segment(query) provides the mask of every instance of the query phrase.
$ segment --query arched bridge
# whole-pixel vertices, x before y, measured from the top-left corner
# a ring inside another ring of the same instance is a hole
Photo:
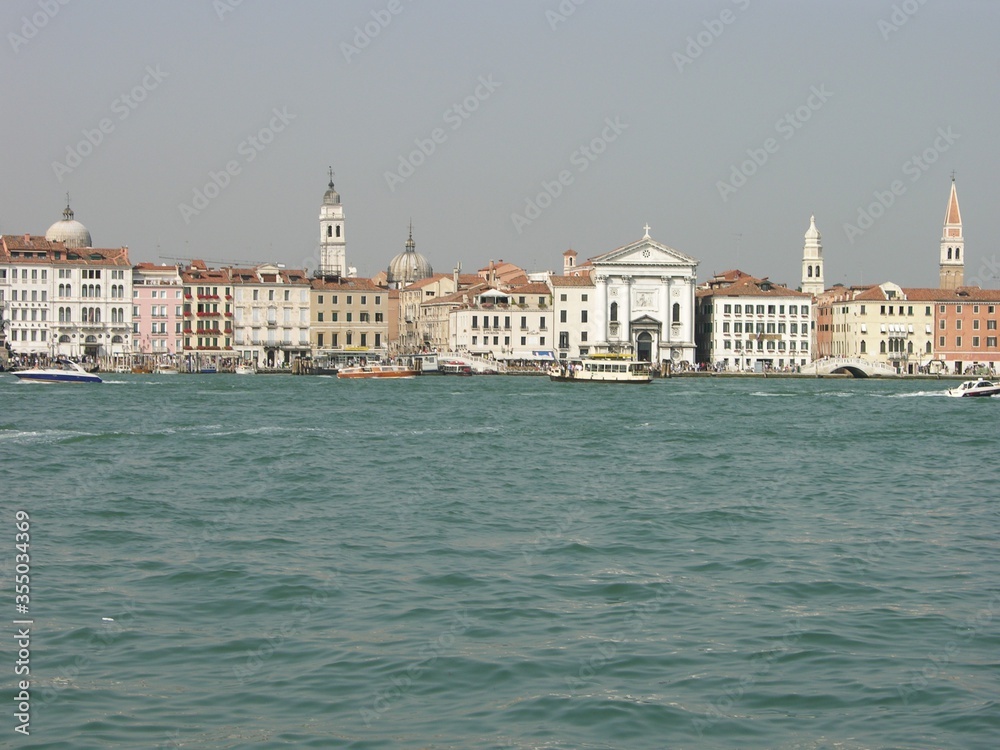
[[[814,374],[819,376],[834,374],[848,374],[856,378],[879,377],[900,377],[895,367],[886,364],[874,362],[855,357],[827,357],[815,361],[808,365],[801,368],[801,374]]]

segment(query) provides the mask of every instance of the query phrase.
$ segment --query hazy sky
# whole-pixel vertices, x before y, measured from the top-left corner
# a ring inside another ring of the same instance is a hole
[[[40,234],[62,214],[66,193],[99,247],[129,245],[134,262],[172,257],[265,261],[315,268],[319,243],[318,212],[331,164],[347,217],[348,262],[364,276],[375,273],[403,248],[411,216],[417,248],[439,271],[472,270],[500,257],[534,270],[557,269],[567,247],[588,258],[640,238],[648,221],[654,238],[700,260],[699,277],[734,267],[796,286],[804,234],[813,213],[822,234],[828,284],[893,281],[912,286],[936,286],[939,242],[952,171],[956,170],[967,248],[966,276],[996,288],[1000,98],[1000,4],[994,0],[716,0],[705,2],[376,0],[355,2],[5,0],[0,7],[0,92],[4,108],[0,232]]]

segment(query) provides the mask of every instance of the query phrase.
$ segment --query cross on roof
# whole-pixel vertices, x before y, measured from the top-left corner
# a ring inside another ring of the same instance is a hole
[[[645,235],[644,234],[644,239],[649,239],[650,237],[649,230],[650,232],[650,227],[647,222],[644,227]]]

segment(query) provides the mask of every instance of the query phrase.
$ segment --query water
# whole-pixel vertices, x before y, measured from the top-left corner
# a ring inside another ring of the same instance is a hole
[[[8,535],[18,508],[31,513],[32,737],[19,738],[7,710],[3,741],[44,748],[861,748],[996,747],[1000,733],[1000,548],[997,453],[1000,400],[944,399],[946,383],[757,379],[675,379],[637,388],[554,384],[540,378],[427,378],[390,382],[260,376],[109,376],[102,386],[38,386],[0,375],[0,502]],[[12,637],[3,639],[4,669],[13,671]],[[10,581],[14,557],[10,538],[1,565]]]

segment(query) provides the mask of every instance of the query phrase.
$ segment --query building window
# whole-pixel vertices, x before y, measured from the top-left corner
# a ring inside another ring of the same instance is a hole
[[[323,322],[324,320],[324,313],[322,312],[318,312],[317,315],[317,322]]]
[[[567,295],[565,294],[560,294],[560,301],[562,302],[566,302],[567,300]],[[568,346],[568,343],[567,345],[564,346]]]
[[[618,302],[612,302],[610,308],[610,322],[618,322]]]
[[[674,324],[680,324],[680,303],[674,303],[672,309],[672,317],[671,322]],[[761,313],[763,310],[763,306],[759,306]]]
[[[975,335],[972,339],[972,344],[973,348],[979,348],[980,344],[980,337]]]
[[[956,340],[956,348],[961,348],[962,346],[962,337],[957,335]]]
[[[560,313],[560,322],[562,323],[566,323],[567,321],[567,311],[565,310],[561,310]]]
[[[581,310],[581,322],[583,323],[587,323],[588,321],[588,312],[587,310],[583,310],[582,312]]]

